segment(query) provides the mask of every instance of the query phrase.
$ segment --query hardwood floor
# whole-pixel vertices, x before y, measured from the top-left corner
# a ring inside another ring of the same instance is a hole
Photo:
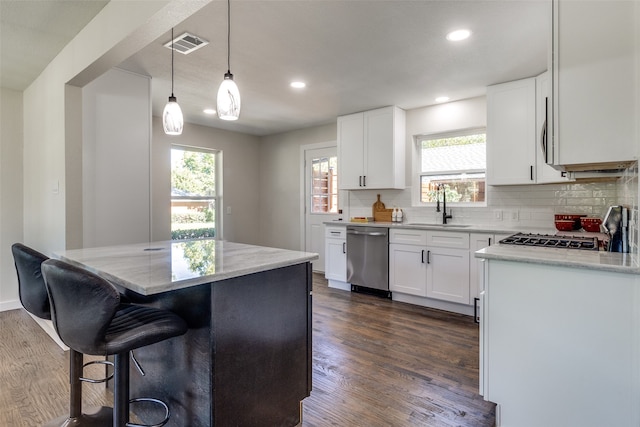
[[[399,303],[373,296],[329,289],[323,276],[314,274],[313,345],[313,392],[304,402],[304,416],[302,425],[306,427],[337,426],[474,426],[494,426],[495,406],[478,395],[478,327],[471,317]]]
[[[464,426],[473,427],[494,426],[495,406],[478,396],[478,327],[470,317],[417,307],[372,296],[331,289],[321,275],[314,274],[313,341],[313,392],[304,402],[302,427],[349,426],[366,427]],[[0,427],[36,427],[68,411],[68,360],[66,355],[40,328],[24,310],[0,312]],[[112,394],[100,385],[83,385],[84,406],[112,405]],[[99,378],[99,367],[97,372],[89,372]]]

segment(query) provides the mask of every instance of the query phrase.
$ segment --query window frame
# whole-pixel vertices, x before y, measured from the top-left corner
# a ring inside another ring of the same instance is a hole
[[[170,150],[177,150],[213,154],[215,157],[215,174],[216,186],[214,196],[180,196],[174,197],[170,195],[170,204],[175,200],[213,200],[215,208],[215,239],[219,240],[223,239],[223,200],[222,194],[223,188],[222,178],[223,154],[222,150],[202,147],[192,146],[181,144],[170,144]],[[173,232],[172,221],[169,225],[172,233]],[[175,242],[184,241],[184,239],[174,240]],[[170,191],[171,189],[171,180],[170,182]]]
[[[471,127],[447,131],[419,134],[413,135],[412,166],[412,185],[411,198],[413,207],[435,207],[437,202],[421,202],[421,178],[423,175],[427,176],[466,173],[475,173],[483,171],[479,169],[459,170],[452,170],[440,171],[426,174],[421,171],[422,165],[422,150],[421,145],[422,141],[427,140],[440,139],[478,134],[485,134],[485,147],[486,145],[486,127]],[[485,200],[482,202],[447,202],[448,205],[459,207],[487,207],[488,197],[486,178],[486,163],[485,165]]]

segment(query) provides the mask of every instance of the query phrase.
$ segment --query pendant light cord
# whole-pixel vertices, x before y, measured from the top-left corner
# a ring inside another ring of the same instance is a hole
[[[230,0],[228,0],[228,38],[227,36],[228,42],[228,73],[230,73]]]
[[[172,27],[171,34],[172,39],[171,44],[171,49],[172,53],[171,60],[171,89],[172,93],[171,96],[174,97],[174,30]]]

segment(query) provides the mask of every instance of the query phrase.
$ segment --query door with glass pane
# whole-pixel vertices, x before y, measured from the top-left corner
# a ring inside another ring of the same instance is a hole
[[[337,147],[330,147],[305,150],[305,251],[319,253],[319,259],[313,262],[313,271],[324,272],[324,231],[323,222],[338,219],[338,186],[337,163]]]

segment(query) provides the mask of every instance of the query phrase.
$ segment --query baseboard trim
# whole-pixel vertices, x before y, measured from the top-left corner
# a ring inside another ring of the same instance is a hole
[[[23,308],[19,300],[11,300],[9,301],[0,302],[0,312]]]

